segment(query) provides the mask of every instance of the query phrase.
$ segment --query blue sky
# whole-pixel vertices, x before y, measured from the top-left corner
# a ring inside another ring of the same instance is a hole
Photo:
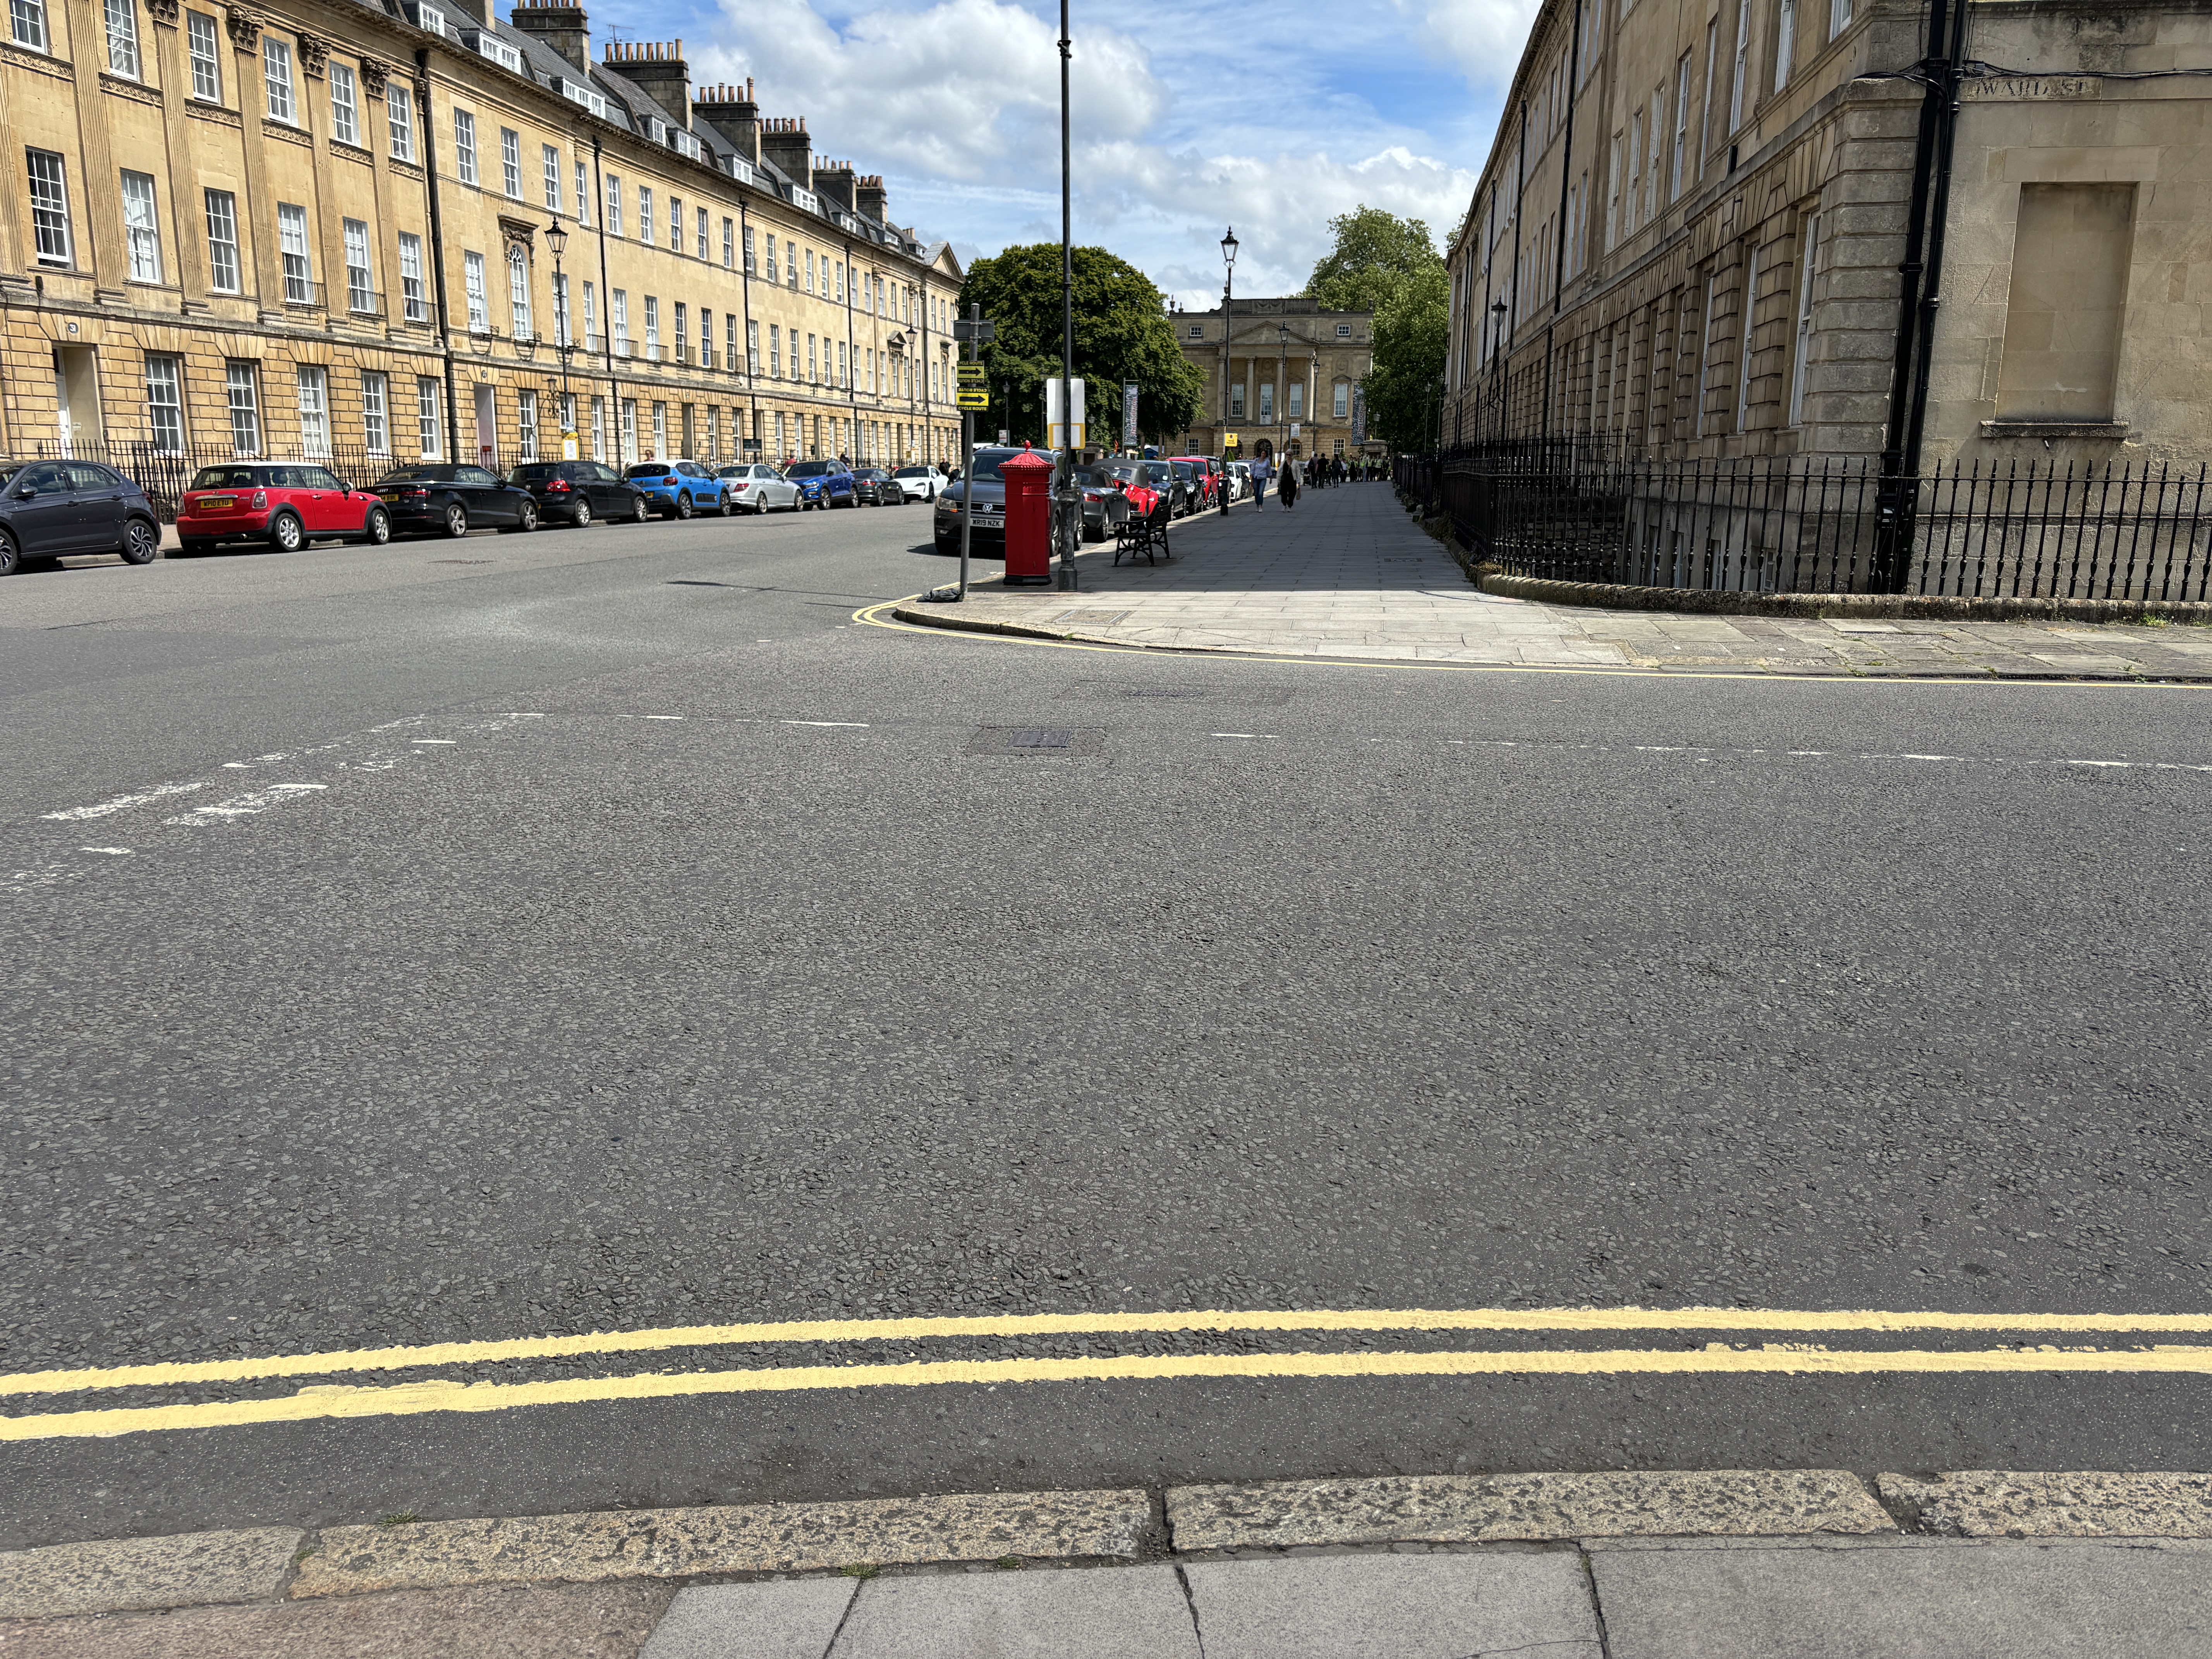
[[[1241,9],[1218,15],[1154,0],[1118,0],[1111,8],[1076,0],[1073,16],[1076,240],[1109,247],[1194,307],[1218,300],[1221,231],[1233,222],[1241,244],[1237,286],[1248,295],[1296,290],[1328,243],[1328,216],[1364,203],[1426,220],[1440,242],[1467,204],[1534,7],[1526,0],[1287,0],[1259,15]],[[752,76],[764,115],[806,116],[817,155],[884,174],[894,219],[972,258],[1017,242],[1058,240],[1057,9],[1007,0],[602,0],[590,9],[595,51],[607,40],[684,40],[695,86]]]

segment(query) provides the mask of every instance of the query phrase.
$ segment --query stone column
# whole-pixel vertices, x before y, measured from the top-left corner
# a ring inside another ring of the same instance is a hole
[[[95,0],[68,0],[70,38],[76,61],[74,85],[82,169],[76,194],[82,225],[77,267],[94,276],[96,299],[121,304],[127,267],[118,174],[113,157],[100,72],[106,62],[106,37],[104,16]]]
[[[175,263],[185,312],[204,310],[208,283],[204,214],[189,147],[185,106],[191,82],[180,41],[180,0],[145,0],[145,9],[154,28],[148,57],[155,65],[163,97],[164,148],[172,234],[166,244]]]
[[[228,7],[224,23],[236,54],[234,70],[239,93],[245,198],[237,206],[240,231],[248,240],[257,305],[264,321],[283,320],[283,287],[272,202],[270,198],[262,126],[266,107],[259,43],[264,21],[258,14],[240,4]]]
[[[313,234],[318,243],[318,279],[323,286],[325,321],[348,313],[340,197],[332,179],[333,160],[329,148],[332,119],[327,89],[328,41],[304,32],[295,37],[297,62],[301,77],[301,126],[311,139],[315,200],[307,204]]]
[[[387,97],[391,65],[367,56],[359,60],[358,83],[363,140],[374,158],[372,170],[374,218],[371,222],[373,258],[385,307],[384,331],[387,338],[395,339],[404,318],[398,250],[399,230],[394,217],[394,185],[388,167],[389,147]]]

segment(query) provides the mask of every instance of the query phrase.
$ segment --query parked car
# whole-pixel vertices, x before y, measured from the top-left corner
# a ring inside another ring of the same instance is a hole
[[[689,520],[696,511],[712,512],[726,516],[734,510],[720,480],[711,470],[695,461],[682,459],[635,463],[626,469],[624,477],[646,493],[651,508],[671,519]]]
[[[1227,468],[1230,477],[1232,503],[1250,498],[1252,488],[1252,477],[1249,465],[1241,461],[1230,462]]]
[[[934,501],[945,486],[945,476],[934,467],[926,465],[898,468],[891,474],[907,499]]]
[[[785,470],[785,477],[799,486],[802,495],[802,508],[823,508],[841,505],[850,507],[855,505],[853,476],[842,462],[832,459],[796,461]]]
[[[1089,543],[1103,540],[1127,508],[1115,499],[1121,494],[1121,485],[1108,462],[1077,466],[1073,475],[1082,493],[1082,539]]]
[[[611,467],[597,461],[545,461],[521,464],[510,471],[506,483],[531,492],[542,520],[585,527],[596,519],[642,523],[647,520],[651,510],[646,493]]]
[[[975,450],[969,477],[956,478],[941,491],[937,500],[933,519],[933,542],[939,554],[957,554],[961,538],[961,517],[972,496],[974,514],[969,534],[972,550],[994,558],[1003,557],[1005,534],[1005,485],[1000,469],[1006,461],[1027,452],[1017,448],[995,447]]]
[[[177,525],[180,552],[197,555],[227,543],[252,542],[292,552],[318,539],[340,538],[382,544],[392,538],[395,520],[374,490],[356,490],[324,467],[313,464],[242,462],[205,466],[198,470],[179,502]]]
[[[904,491],[894,480],[888,471],[880,468],[863,466],[853,471],[854,501],[874,506],[902,505],[907,498]]]
[[[119,552],[126,562],[142,565],[154,561],[160,550],[161,533],[155,509],[141,488],[127,477],[104,465],[78,459],[0,463],[0,576],[70,554]]]
[[[1170,457],[1165,464],[1172,468],[1185,485],[1184,499],[1175,510],[1175,516],[1183,516],[1198,511],[1205,503],[1205,472],[1202,460]]]
[[[1147,492],[1146,511],[1149,512],[1152,498],[1164,495],[1169,500],[1170,518],[1182,516],[1188,507],[1189,483],[1169,461],[1118,459],[1105,464],[1105,469],[1118,479],[1132,503],[1132,512],[1136,511],[1139,491]]]
[[[788,481],[779,469],[764,463],[742,463],[722,466],[717,475],[729,493],[736,507],[759,515],[774,509],[801,510],[802,495],[798,486]]]
[[[389,513],[394,531],[413,533],[440,533],[457,538],[473,529],[495,526],[504,532],[535,530],[539,518],[536,501],[530,490],[508,484],[484,467],[459,463],[423,463],[393,468],[373,486]]]

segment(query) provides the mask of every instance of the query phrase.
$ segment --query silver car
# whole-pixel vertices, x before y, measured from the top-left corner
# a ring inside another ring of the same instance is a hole
[[[917,465],[896,469],[891,475],[903,492],[906,499],[933,501],[945,488],[945,476],[934,467]]]
[[[799,510],[802,497],[798,485],[788,481],[779,469],[764,463],[740,463],[721,467],[715,475],[724,482],[730,500],[738,510],[763,515],[772,509]]]

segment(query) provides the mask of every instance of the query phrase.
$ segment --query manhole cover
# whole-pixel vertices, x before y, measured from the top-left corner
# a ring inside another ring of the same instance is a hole
[[[1131,614],[1130,611],[1073,610],[1061,614],[1053,619],[1055,623],[1081,626],[1110,626],[1119,623]]]
[[[434,564],[459,565],[485,565],[494,562],[488,559],[435,559],[428,562]]]
[[[1098,754],[1103,747],[1103,732],[1095,729],[1047,727],[1006,726],[981,728],[966,744],[965,753],[979,756],[1057,757]]]

